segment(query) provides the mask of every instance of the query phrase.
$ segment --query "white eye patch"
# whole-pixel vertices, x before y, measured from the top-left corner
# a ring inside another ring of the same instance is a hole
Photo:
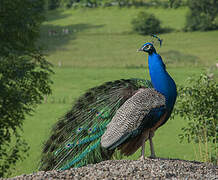
[[[145,49],[143,48],[150,49],[151,47],[151,45],[146,45],[142,48]]]

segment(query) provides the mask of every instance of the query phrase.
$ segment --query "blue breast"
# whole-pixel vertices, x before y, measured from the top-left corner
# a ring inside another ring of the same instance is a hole
[[[151,53],[153,54],[149,54],[148,60],[149,70],[150,75],[152,84],[155,89],[159,92],[165,96],[166,100],[166,105],[167,109],[171,111],[175,103],[177,94],[176,85],[174,81],[170,76],[166,70],[165,65],[162,60],[161,56],[159,55],[155,52]]]

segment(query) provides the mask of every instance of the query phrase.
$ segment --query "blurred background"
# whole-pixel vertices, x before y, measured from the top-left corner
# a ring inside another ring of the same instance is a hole
[[[2,137],[9,132],[11,139],[4,145],[0,144],[0,152],[2,159],[0,163],[3,176],[13,176],[30,173],[37,171],[43,144],[48,137],[53,124],[70,109],[73,102],[88,89],[108,81],[124,78],[143,78],[150,79],[147,64],[147,54],[136,52],[144,43],[152,39],[150,34],[155,33],[163,40],[162,46],[156,45],[156,50],[162,57],[169,72],[178,86],[189,86],[188,77],[198,79],[202,73],[210,80],[217,84],[218,74],[218,2],[214,0],[5,0],[1,0],[0,9],[2,16],[0,23],[0,33],[2,41],[0,45],[1,67],[0,81],[5,80],[1,77],[10,77],[5,70],[11,68],[24,69],[26,62],[37,62],[32,71],[42,73],[31,80],[30,87],[39,86],[34,92],[39,95],[34,102],[29,104],[24,100],[25,108],[31,107],[29,111],[24,110],[22,117],[16,115],[12,129],[2,130]],[[207,148],[197,141],[188,142],[185,138],[180,144],[181,134],[185,133],[181,128],[190,126],[189,121],[175,114],[175,117],[171,119],[157,131],[154,140],[157,157],[201,161],[210,161],[215,156],[210,147],[211,142],[213,146],[216,141],[208,141]],[[16,138],[12,137],[14,132],[17,132],[22,140],[22,145],[16,144],[17,153],[11,151]],[[141,153],[137,152],[132,156],[122,158],[131,159],[138,159]],[[11,153],[10,159],[5,155],[3,146]],[[15,59],[6,66],[10,61],[3,61],[7,59]],[[217,110],[213,109],[217,104],[211,108],[215,115]],[[8,122],[11,118],[7,116],[4,122]],[[215,116],[214,125],[216,130],[217,121]],[[7,107],[5,114],[11,114]],[[15,66],[18,61],[23,64]],[[22,84],[29,82],[27,78]],[[146,155],[150,153],[146,147]],[[207,150],[207,155],[201,155]],[[26,147],[20,151],[19,147]],[[37,84],[38,79],[42,85]],[[2,123],[5,116],[2,115]],[[20,123],[16,125],[20,117]],[[5,106],[1,103],[0,108]],[[26,93],[30,92],[31,88]]]

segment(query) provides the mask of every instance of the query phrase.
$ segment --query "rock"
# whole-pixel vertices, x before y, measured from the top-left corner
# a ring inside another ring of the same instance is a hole
[[[173,179],[173,180],[177,179],[182,180],[188,179],[188,180],[192,179],[196,180],[199,179],[203,180],[207,179],[214,180],[218,177],[218,167],[211,164],[202,163],[198,162],[192,162],[183,160],[167,159],[147,159],[145,160],[140,160],[136,161],[132,160],[112,160],[104,161],[98,164],[94,164],[79,168],[73,168],[69,170],[61,171],[57,171],[55,170],[46,172],[42,171],[32,174],[27,175],[23,175],[12,178],[8,178],[8,180],[40,180],[45,179],[49,180],[62,179],[73,179],[77,180],[84,179],[99,180],[106,179],[104,180],[123,179],[129,180],[138,179]]]

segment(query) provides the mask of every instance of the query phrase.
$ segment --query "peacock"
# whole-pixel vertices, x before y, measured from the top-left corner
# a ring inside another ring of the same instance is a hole
[[[174,81],[168,73],[160,55],[156,51],[153,42],[147,42],[137,51],[142,51],[148,53],[148,64],[151,81],[143,79],[123,79],[107,82],[99,86],[90,89],[75,101],[70,111],[60,118],[53,128],[50,137],[44,145],[40,163],[40,170],[48,171],[49,170],[65,170],[74,167],[79,167],[111,159],[115,150],[119,150],[122,155],[128,156],[133,154],[142,146],[141,157],[144,160],[145,142],[149,140],[151,155],[151,159],[156,157],[152,140],[155,131],[169,119],[175,103],[177,95],[176,85]],[[157,37],[159,41],[161,39]]]

